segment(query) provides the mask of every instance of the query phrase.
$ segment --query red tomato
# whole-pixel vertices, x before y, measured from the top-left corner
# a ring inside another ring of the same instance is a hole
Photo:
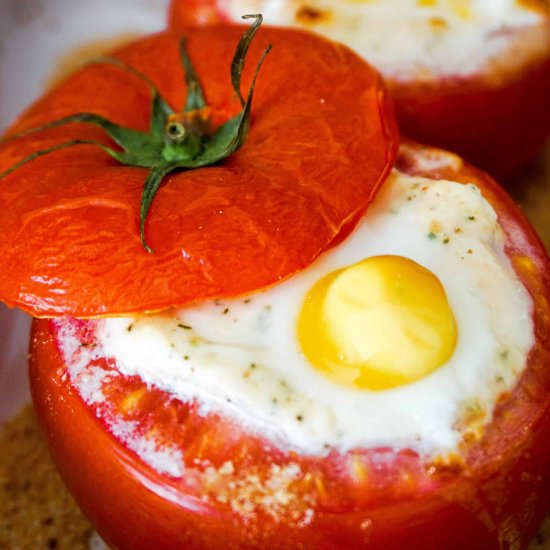
[[[248,57],[256,61],[269,43],[274,45],[257,78],[250,131],[243,148],[216,166],[174,173],[167,177],[150,210],[146,230],[154,255],[144,251],[139,238],[140,196],[148,170],[120,165],[101,150],[87,145],[57,151],[26,164],[5,177],[0,183],[0,217],[2,269],[0,275],[0,300],[40,317],[68,314],[83,317],[160,310],[209,296],[235,295],[274,283],[305,267],[339,235],[352,229],[394,163],[399,135],[379,75],[347,48],[292,30],[261,30],[252,44]],[[152,102],[148,84],[134,75],[110,64],[98,63],[85,67],[30,108],[10,130],[11,134],[80,112],[91,112],[138,130],[147,130]],[[240,27],[185,29],[189,53],[216,119],[225,120],[241,108],[231,86],[230,69],[233,52],[244,30]],[[179,51],[179,35],[164,33],[141,40],[116,52],[117,57],[148,76],[173,108],[183,106],[186,93]],[[88,124],[72,124],[0,143],[0,173],[33,152],[73,139],[90,139],[113,145],[101,130]],[[247,62],[243,76],[243,91],[248,88],[256,62]]]
[[[427,84],[395,81],[387,83],[395,101],[399,124],[403,133],[423,142],[433,144],[456,152],[494,176],[504,180],[518,175],[540,150],[550,131],[550,50],[546,59],[534,62],[512,76],[505,74],[497,84],[486,75],[481,74],[473,75],[466,83],[457,78],[446,78]]]
[[[494,207],[507,237],[506,251],[534,303],[533,316],[536,342],[528,357],[527,367],[513,391],[502,397],[480,441],[463,442],[459,459],[449,464],[428,463],[410,449],[397,453],[389,449],[358,449],[342,455],[334,450],[326,457],[304,456],[283,450],[221,416],[199,414],[196,404],[183,402],[134,378],[120,375],[111,361],[98,356],[82,372],[95,378],[98,368],[106,372],[101,388],[105,399],[86,405],[77,390],[63,360],[57,341],[67,325],[83,347],[95,346],[95,322],[66,319],[34,321],[31,349],[31,377],[33,398],[57,466],[75,498],[108,543],[119,549],[148,549],[297,548],[321,550],[365,548],[443,550],[524,548],[535,534],[550,501],[550,340],[548,336],[550,317],[550,262],[542,245],[510,198],[488,177],[463,163],[457,156],[407,143],[398,157],[398,166],[404,173],[475,183]],[[151,467],[142,458],[152,437],[157,450],[168,448],[180,457],[181,470]]]
[[[550,13],[547,4],[534,0],[532,8],[542,14],[542,28],[503,29],[502,33],[515,47],[512,54],[507,53],[484,70],[474,74],[450,76],[437,75],[431,80],[411,77],[401,78],[385,74],[385,67],[377,67],[385,77],[396,105],[399,125],[404,134],[423,142],[454,151],[498,178],[509,178],[515,175],[535,156],[550,133]],[[183,26],[213,24],[228,20],[239,8],[238,0],[230,6],[223,0],[172,0],[169,15],[169,25],[176,30]],[[330,18],[331,3],[324,5],[322,9],[317,8],[315,2],[287,1],[288,21],[294,16],[293,25],[322,33],[331,25]],[[546,41],[545,53],[528,56],[518,69],[516,59],[528,51],[535,41]],[[269,12],[269,1],[254,2],[254,10]],[[424,17],[425,6],[418,6],[419,18]],[[241,2],[243,13],[251,9],[245,1]]]

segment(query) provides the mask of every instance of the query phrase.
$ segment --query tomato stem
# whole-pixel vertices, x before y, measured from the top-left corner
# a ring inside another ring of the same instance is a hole
[[[153,253],[145,238],[145,225],[151,205],[165,177],[175,170],[186,170],[213,165],[228,157],[244,144],[249,131],[253,91],[258,73],[265,58],[272,46],[268,46],[261,56],[252,79],[246,101],[241,92],[241,78],[248,49],[263,20],[260,14],[243,16],[244,19],[254,19],[253,24],[244,33],[237,46],[231,65],[231,80],[233,88],[241,103],[242,111],[213,131],[210,126],[210,108],[205,99],[204,92],[186,47],[185,37],[180,40],[179,49],[187,90],[187,98],[183,111],[176,113],[161,96],[156,86],[147,75],[115,57],[101,57],[91,62],[111,64],[135,76],[146,83],[151,90],[152,112],[149,131],[145,132],[121,126],[97,114],[84,112],[71,115],[8,137],[3,141],[14,140],[31,134],[74,123],[84,123],[98,125],[121,149],[116,150],[101,142],[75,139],[32,153],[0,174],[0,180],[25,164],[41,156],[78,145],[92,145],[98,147],[122,164],[129,166],[143,167],[149,170],[141,196],[140,213],[140,239],[145,252]]]
[[[118,160],[119,154],[108,146],[99,142],[91,140],[72,140],[51,146],[52,147],[36,151],[21,160],[0,174],[0,179],[4,178],[25,164],[35,159],[59,150],[65,149],[79,145],[90,145],[99,147],[113,157]]]
[[[206,107],[206,103],[202,89],[186,48],[186,39],[182,38],[180,41],[180,54],[185,74],[185,80],[187,87],[187,99],[184,111],[188,112]]]
[[[233,87],[238,96],[242,106],[244,107],[245,101],[241,92],[241,77],[249,47],[256,33],[262,24],[263,18],[261,14],[254,14],[252,15],[244,15],[242,19],[255,19],[251,26],[251,27],[246,30],[237,46],[231,66],[231,78]],[[267,52],[271,47],[269,45]]]

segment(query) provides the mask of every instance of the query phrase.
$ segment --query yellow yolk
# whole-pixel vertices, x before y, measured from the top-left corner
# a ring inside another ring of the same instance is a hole
[[[298,338],[304,354],[313,365],[339,383],[361,389],[383,390],[412,382],[425,376],[439,367],[451,356],[456,344],[456,323],[443,286],[434,274],[410,259],[399,256],[375,256],[330,274],[319,281],[308,293],[298,320]]]

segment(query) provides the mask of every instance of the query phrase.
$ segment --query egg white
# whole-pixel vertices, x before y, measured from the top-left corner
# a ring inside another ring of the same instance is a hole
[[[407,176],[394,171],[365,216],[347,239],[321,257],[305,271],[269,289],[236,299],[208,302],[157,316],[104,319],[98,325],[99,353],[114,358],[121,373],[140,376],[147,383],[161,388],[183,400],[197,400],[203,414],[213,411],[226,415],[284,448],[307,454],[323,454],[333,448],[345,451],[352,448],[386,446],[397,449],[409,447],[429,456],[456,451],[470,411],[477,411],[486,423],[501,392],[511,389],[526,365],[527,355],[534,342],[530,296],[519,281],[504,251],[504,237],[495,213],[475,186]],[[455,351],[444,366],[417,382],[385,391],[354,390],[334,383],[313,367],[302,354],[296,335],[297,317],[308,290],[326,274],[371,256],[389,254],[408,257],[432,271],[441,280],[456,318],[459,339]]]
[[[302,27],[319,33],[349,46],[375,66],[386,76],[398,79],[416,79],[427,80],[447,75],[471,75],[486,69],[495,62],[504,62],[507,68],[520,67],[528,60],[548,51],[550,36],[547,17],[541,8],[537,10],[521,0],[435,0],[431,1],[413,0],[220,0],[219,5],[228,18],[234,22],[241,22],[242,13],[262,13],[267,24],[273,25]]]

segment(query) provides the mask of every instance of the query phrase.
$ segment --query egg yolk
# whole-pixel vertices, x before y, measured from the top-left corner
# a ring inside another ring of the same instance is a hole
[[[307,295],[298,319],[298,338],[304,354],[313,365],[338,383],[360,389],[383,390],[409,383],[421,378],[438,368],[450,357],[456,345],[457,334],[455,320],[442,284],[434,274],[412,260],[398,256],[375,256],[330,274],[314,285]]]

